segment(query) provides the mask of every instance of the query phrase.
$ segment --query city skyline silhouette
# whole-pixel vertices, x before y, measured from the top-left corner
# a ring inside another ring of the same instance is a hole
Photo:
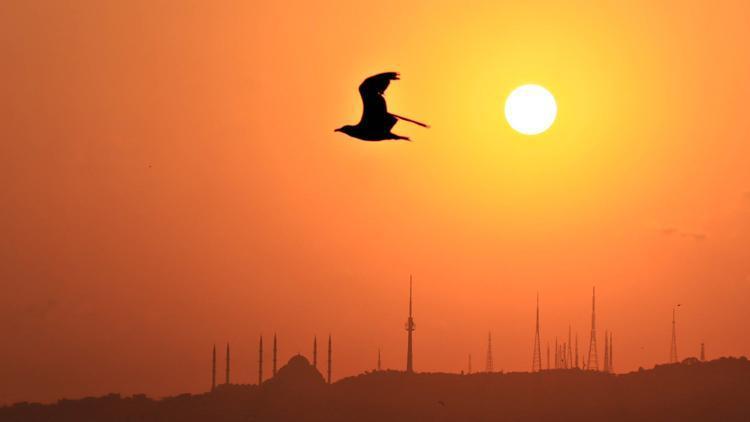
[[[588,355],[579,357],[578,344],[578,335],[576,331],[575,354],[573,347],[572,326],[568,324],[568,341],[558,345],[558,337],[555,335],[555,346],[554,359],[550,361],[548,356],[547,366],[542,365],[540,356],[541,330],[539,292],[536,296],[536,307],[534,337],[532,352],[532,364],[529,372],[572,369],[615,374],[613,336],[611,331],[604,331],[603,362],[602,367],[599,366],[596,323],[596,290],[594,286],[592,293],[592,308]],[[377,348],[377,360],[373,368],[365,371],[402,371],[405,375],[418,372],[414,370],[413,333],[416,326],[413,321],[413,276],[409,275],[409,298],[408,317],[405,327],[407,332],[404,364],[401,370],[398,365],[391,367],[382,367],[381,348]],[[682,362],[677,358],[676,323],[674,308],[672,314],[672,337],[670,345],[669,358],[664,361],[657,361],[652,364],[656,366],[664,363],[675,364]],[[494,373],[494,359],[492,355],[492,332],[490,331],[487,338],[486,361],[484,373]],[[310,356],[299,352],[291,356],[307,356],[311,366],[317,370],[317,336],[313,336]],[[326,374],[325,382],[332,384],[332,355],[331,336],[329,334],[326,367]],[[258,385],[263,383],[263,335],[259,339],[258,366]],[[706,361],[705,342],[700,342],[698,354],[684,358],[685,362]],[[270,379],[275,378],[278,355],[276,332],[274,334],[274,344],[272,354],[274,365]],[[214,345],[212,354],[211,391],[215,388],[216,370],[216,350]],[[225,384],[229,384],[229,346],[227,343],[226,374]],[[466,369],[467,374],[472,374],[471,359],[471,352]],[[359,374],[348,374],[338,378],[349,378]],[[451,371],[436,370],[431,372],[451,373]],[[521,370],[513,370],[512,372],[528,372]],[[460,374],[464,375],[464,369],[460,369]]]

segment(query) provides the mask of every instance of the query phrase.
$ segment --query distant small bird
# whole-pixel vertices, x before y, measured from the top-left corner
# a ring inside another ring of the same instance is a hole
[[[367,141],[400,140],[410,141],[410,138],[394,134],[390,131],[399,119],[413,123],[423,127],[428,128],[426,124],[387,112],[386,102],[383,95],[391,80],[399,80],[399,74],[395,72],[387,72],[369,77],[358,87],[363,103],[363,113],[359,123],[355,125],[346,125],[334,130],[358,139]]]

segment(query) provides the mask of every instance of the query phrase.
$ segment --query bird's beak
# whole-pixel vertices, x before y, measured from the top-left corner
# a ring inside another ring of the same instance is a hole
[[[340,128],[336,128],[338,129],[334,129],[334,132],[340,132],[341,131]]]

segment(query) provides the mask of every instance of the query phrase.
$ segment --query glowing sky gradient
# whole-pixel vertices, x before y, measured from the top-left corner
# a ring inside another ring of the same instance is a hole
[[[672,305],[682,303],[678,316],[679,356],[697,355],[704,340],[708,357],[747,354],[750,283],[750,124],[747,103],[750,92],[750,3],[743,1],[586,1],[384,2],[375,10],[358,2],[0,1],[0,139],[0,315],[0,403],[122,392],[157,395],[205,391],[210,385],[210,346],[233,343],[233,380],[255,383],[257,335],[279,333],[281,361],[298,352],[310,355],[313,334],[334,336],[334,379],[374,368],[380,346],[385,367],[404,367],[408,277],[415,279],[415,370],[461,371],[470,352],[477,370],[484,360],[487,331],[492,330],[495,368],[510,371],[531,369],[535,292],[541,292],[543,343],[566,335],[569,322],[587,350],[591,285],[597,285],[601,345],[605,329],[614,331],[616,371],[628,371],[668,360]],[[416,142],[375,144],[353,141],[332,129],[359,120],[360,102],[356,88],[364,77],[391,69],[402,73],[386,92],[391,111],[432,124],[429,130],[399,122],[395,130]],[[554,93],[560,109],[552,129],[531,139],[515,132],[504,121],[503,100],[512,89],[526,83],[539,83]]]

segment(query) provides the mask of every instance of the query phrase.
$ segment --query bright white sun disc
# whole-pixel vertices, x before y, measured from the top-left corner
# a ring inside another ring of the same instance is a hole
[[[521,86],[512,91],[505,103],[505,113],[506,119],[513,129],[525,135],[534,135],[542,133],[549,129],[554,122],[557,114],[557,106],[554,96],[546,89],[539,85],[530,84]]]

